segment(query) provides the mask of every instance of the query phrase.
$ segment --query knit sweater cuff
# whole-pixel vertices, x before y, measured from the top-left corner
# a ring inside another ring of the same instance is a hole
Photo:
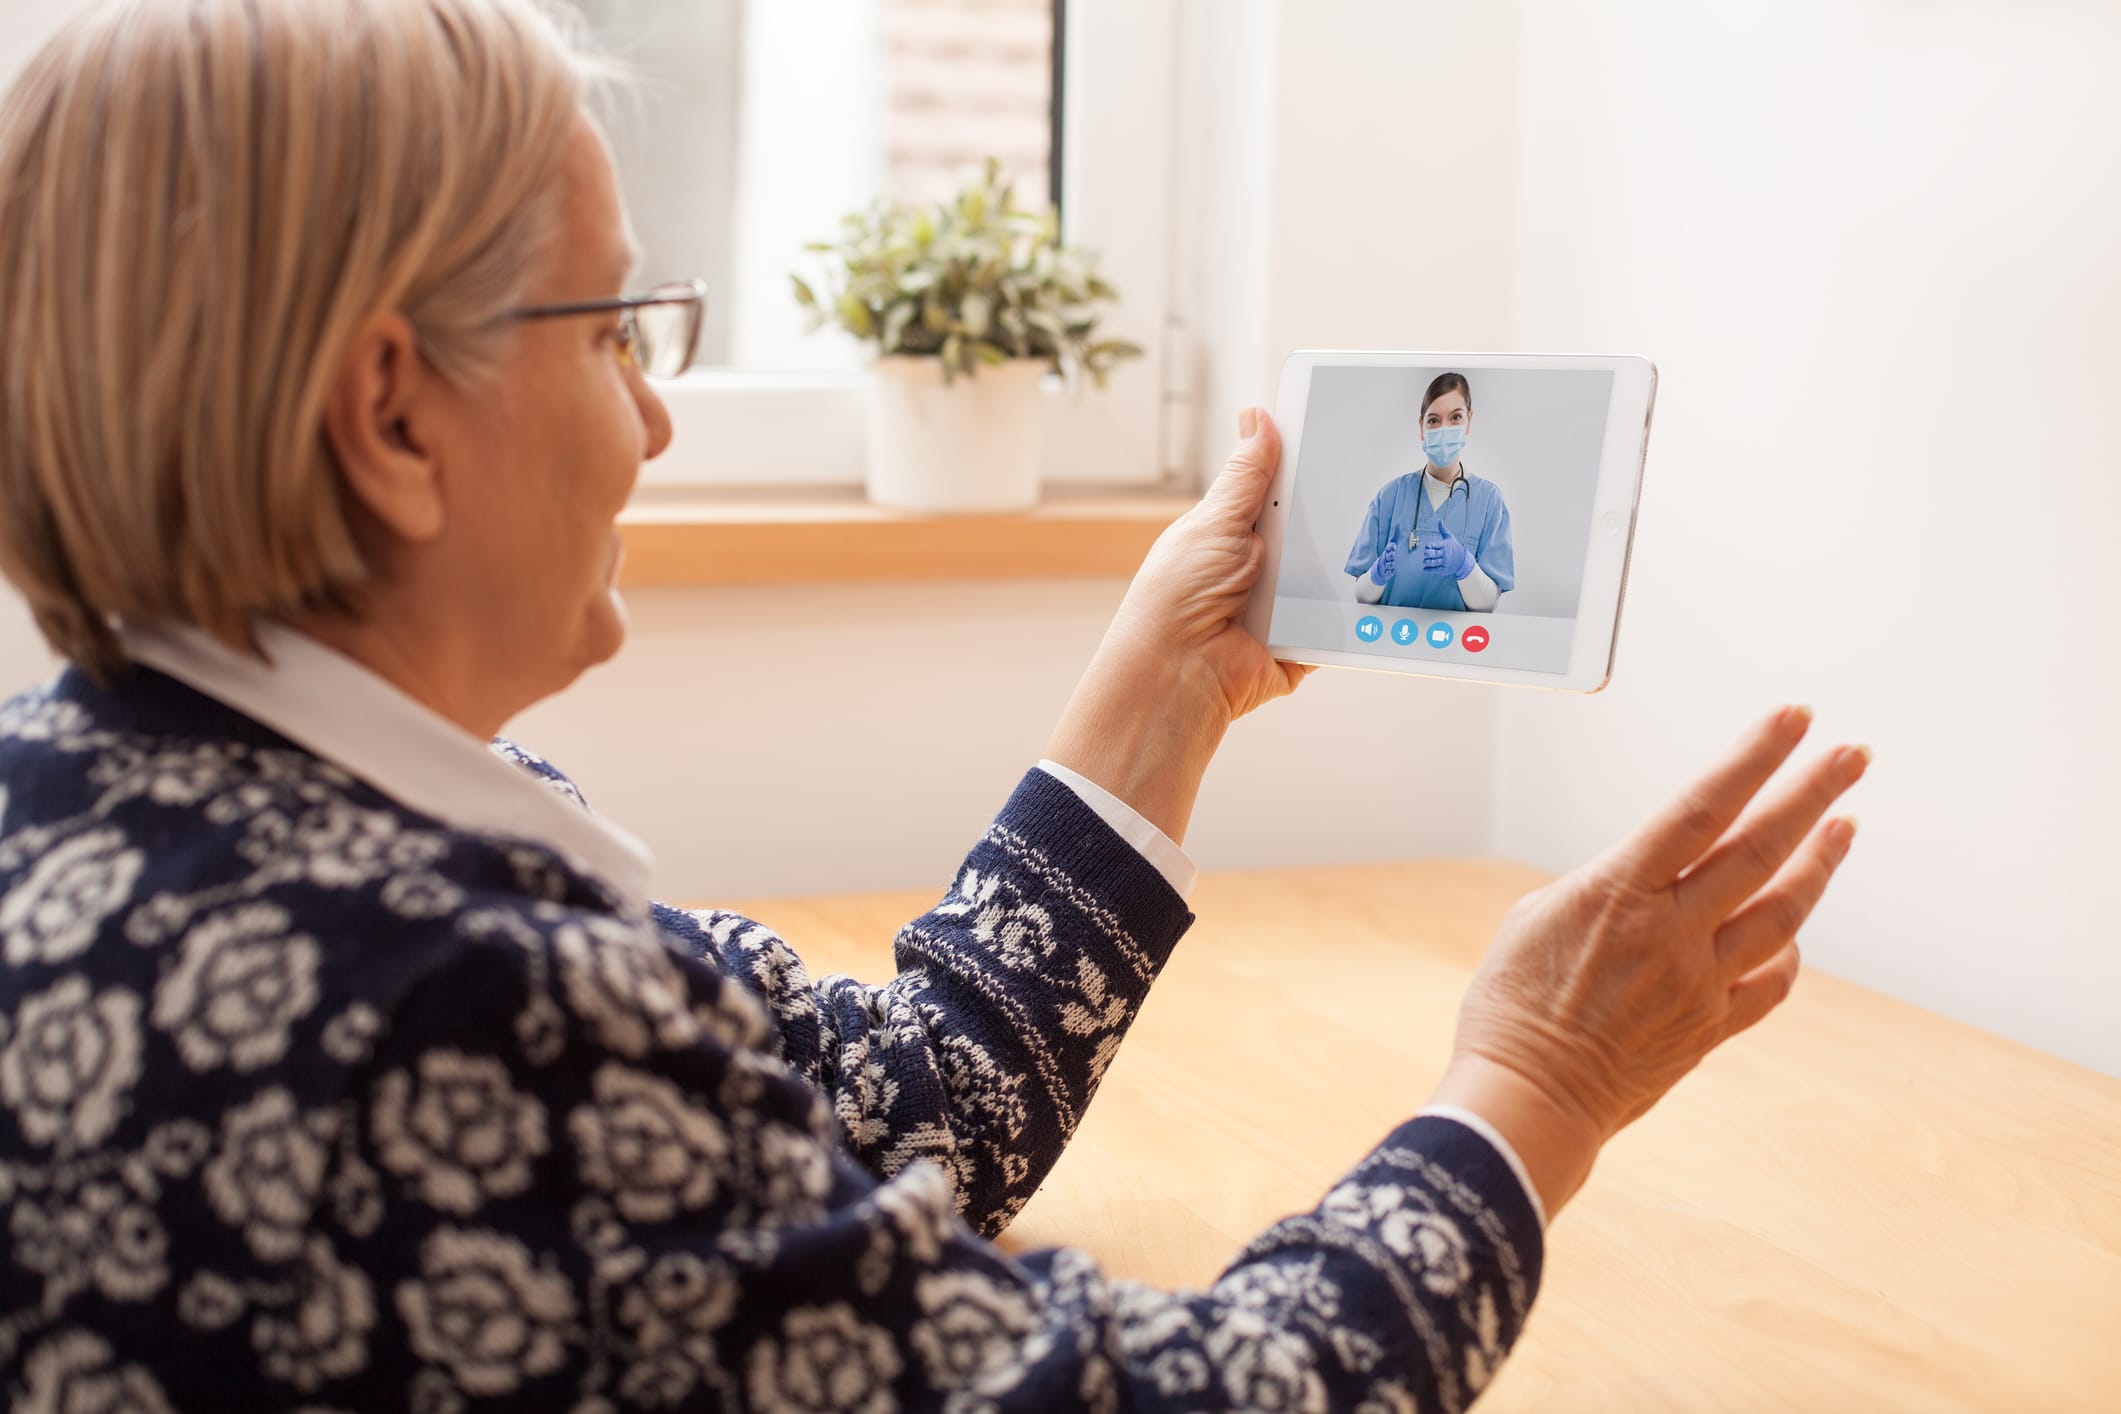
[[[1381,1148],[1402,1147],[1420,1152],[1479,1196],[1498,1221],[1501,1235],[1513,1255],[1503,1265],[1516,1268],[1510,1287],[1523,1290],[1520,1312],[1527,1312],[1539,1284],[1543,1261],[1544,1225],[1524,1177],[1506,1155],[1474,1128],[1451,1117],[1423,1113],[1399,1127]]]
[[[994,833],[1014,844],[1048,888],[1071,895],[1071,901],[1091,912],[1103,912],[1119,931],[1131,937],[1148,956],[1152,971],[1159,970],[1195,918],[1163,873],[1065,784],[1040,769],[1028,771],[996,819]]]

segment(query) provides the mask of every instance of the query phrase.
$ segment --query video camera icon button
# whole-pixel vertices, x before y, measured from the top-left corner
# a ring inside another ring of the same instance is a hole
[[[1490,645],[1490,635],[1488,629],[1479,625],[1468,626],[1461,637],[1461,645],[1467,652],[1478,653]]]
[[[1396,644],[1403,646],[1410,646],[1415,642],[1418,635],[1418,626],[1414,620],[1402,618],[1394,623],[1392,630],[1392,636]]]
[[[1439,622],[1431,625],[1427,633],[1427,642],[1432,648],[1443,649],[1451,646],[1454,636],[1454,631],[1448,623]]]
[[[1376,615],[1366,615],[1359,620],[1356,626],[1357,637],[1364,643],[1375,643],[1383,634],[1383,623]]]

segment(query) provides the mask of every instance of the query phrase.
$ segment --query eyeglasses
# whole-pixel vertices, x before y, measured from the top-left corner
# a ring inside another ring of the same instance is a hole
[[[662,284],[642,293],[610,298],[522,308],[509,312],[508,319],[524,320],[617,313],[620,324],[621,358],[653,379],[675,378],[690,366],[697,349],[706,307],[707,289],[703,281],[695,279]]]

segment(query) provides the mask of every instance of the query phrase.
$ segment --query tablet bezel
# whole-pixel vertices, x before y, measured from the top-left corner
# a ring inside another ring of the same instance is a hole
[[[1610,682],[1658,374],[1653,361],[1634,355],[1517,354],[1437,352],[1301,350],[1289,355],[1282,366],[1273,414],[1283,442],[1282,456],[1256,526],[1266,545],[1266,559],[1243,620],[1255,637],[1268,641],[1283,544],[1293,503],[1309,391],[1316,368],[1342,366],[1448,368],[1471,372],[1487,369],[1571,369],[1609,371],[1614,375],[1591,518],[1591,532],[1568,669],[1560,673],[1482,665],[1474,659],[1407,658],[1383,650],[1373,654],[1267,642],[1277,660],[1427,677],[1595,693]]]

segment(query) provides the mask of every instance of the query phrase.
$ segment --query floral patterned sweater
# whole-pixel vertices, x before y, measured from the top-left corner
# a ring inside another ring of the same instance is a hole
[[[21,1410],[500,1409],[1457,1410],[1475,1398],[1521,1329],[1538,1284],[1542,1233],[1518,1177],[1472,1128],[1421,1116],[1388,1137],[1310,1211],[1273,1225],[1206,1291],[1162,1292],[1106,1276],[1075,1250],[1010,1257],[988,1244],[1050,1170],[1189,915],[1163,878],[1069,790],[1034,770],[973,849],[941,903],[903,929],[889,985],[811,978],[781,939],[742,917],[638,903],[534,841],[449,827],[174,678],[140,667],[104,690],[74,671],[0,708],[0,1386]],[[573,788],[536,758],[508,753],[563,792]]]

